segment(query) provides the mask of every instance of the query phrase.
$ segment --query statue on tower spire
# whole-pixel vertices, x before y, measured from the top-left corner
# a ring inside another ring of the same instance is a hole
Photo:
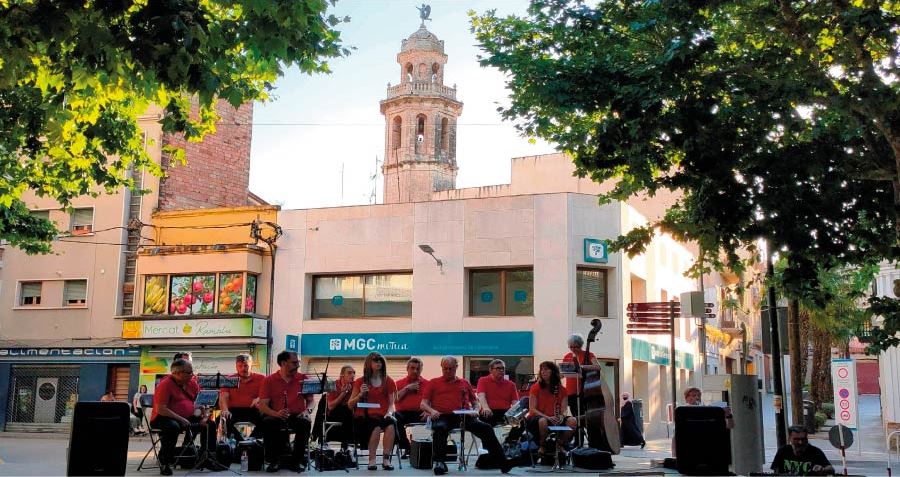
[[[420,19],[422,20],[421,27],[424,28],[426,20],[430,21],[432,20],[430,17],[431,9],[430,5],[423,3],[421,7],[416,7],[419,12]]]

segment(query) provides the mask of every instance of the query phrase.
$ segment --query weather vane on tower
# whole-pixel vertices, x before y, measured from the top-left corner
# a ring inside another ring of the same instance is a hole
[[[431,9],[430,5],[423,3],[421,7],[416,7],[419,12],[420,19],[422,20],[421,27],[424,28],[426,20],[431,21],[433,20],[430,17]]]

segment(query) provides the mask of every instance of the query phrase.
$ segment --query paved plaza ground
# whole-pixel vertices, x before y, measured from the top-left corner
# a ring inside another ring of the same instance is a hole
[[[49,435],[0,433],[0,475],[64,475],[66,471],[68,436],[56,434]],[[878,396],[860,396],[861,433],[856,435],[858,444],[861,434],[862,450],[855,444],[847,453],[847,464],[849,473],[855,475],[887,475],[887,457],[881,423]],[[678,475],[673,471],[652,466],[651,461],[668,457],[670,444],[667,438],[649,440],[646,449],[626,447],[620,455],[614,456],[615,469],[607,472],[583,471],[578,473],[609,475]],[[137,471],[137,465],[149,446],[149,439],[139,438],[130,441],[127,475],[158,476],[156,469]],[[764,413],[767,467],[775,453],[775,436],[771,406],[766,404]],[[827,442],[827,433],[823,431],[812,438],[811,442],[824,450],[839,473],[843,471],[839,452]],[[432,475],[427,471],[412,469],[404,460],[404,469],[391,472],[371,472],[363,469],[351,471],[355,475]],[[549,467],[521,467],[513,470],[510,475],[529,475],[551,471]],[[484,471],[475,469],[473,460],[466,475],[500,475],[498,471]],[[895,460],[894,473],[900,475],[900,464]],[[454,466],[450,466],[450,475],[461,475]],[[341,470],[322,473],[328,475],[342,475]],[[188,472],[177,469],[174,475],[183,476]],[[252,475],[274,475],[254,471]],[[282,470],[278,475],[290,475],[288,471]],[[319,473],[313,470],[303,473],[311,475]],[[231,475],[225,471],[214,475]],[[198,474],[211,474],[207,471]]]

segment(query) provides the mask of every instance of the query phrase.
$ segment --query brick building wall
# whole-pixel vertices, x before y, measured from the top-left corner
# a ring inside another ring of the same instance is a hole
[[[216,106],[221,121],[216,125],[216,133],[207,135],[201,143],[187,143],[181,135],[163,134],[163,146],[172,145],[184,149],[187,164],[171,166],[169,157],[165,154],[162,161],[166,176],[160,180],[159,195],[159,210],[164,211],[216,207],[243,206],[248,204],[250,155],[252,128],[253,105],[249,102],[236,109],[222,99]]]

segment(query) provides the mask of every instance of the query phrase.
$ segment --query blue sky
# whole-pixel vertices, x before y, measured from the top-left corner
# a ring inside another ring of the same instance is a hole
[[[379,101],[385,98],[387,83],[398,84],[400,70],[396,57],[402,40],[418,29],[420,21],[416,7],[422,3],[405,0],[340,0],[332,10],[338,16],[350,15],[351,21],[338,27],[346,45],[357,48],[349,57],[330,61],[332,74],[307,76],[290,69],[277,83],[273,101],[255,105],[251,161],[250,189],[268,201],[290,208],[309,208],[369,203],[373,188],[376,156],[380,161],[384,152],[384,119],[379,110]],[[458,188],[509,182],[510,157],[554,152],[552,147],[540,141],[534,144],[519,136],[511,123],[502,121],[496,110],[498,103],[507,103],[503,76],[499,71],[480,67],[477,62],[478,48],[473,34],[469,30],[467,11],[495,9],[501,14],[524,12],[528,2],[521,0],[494,0],[490,2],[455,0],[430,1],[432,21],[426,23],[426,27],[444,41],[449,60],[445,71],[445,84],[457,85],[458,97],[464,104],[457,137]],[[382,202],[382,178],[379,174],[377,181],[377,202]],[[343,165],[343,201],[341,191],[341,173]]]

